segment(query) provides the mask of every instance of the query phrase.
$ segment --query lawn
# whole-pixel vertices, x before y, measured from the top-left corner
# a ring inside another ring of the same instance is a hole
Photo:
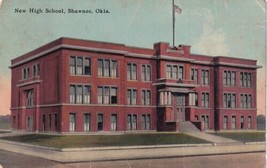
[[[0,129],[10,129],[10,125],[9,122],[0,122]]]
[[[113,135],[60,135],[34,134],[19,136],[9,137],[5,137],[1,139],[7,140],[25,143],[37,145],[42,146],[60,148],[72,148],[93,147],[97,147],[120,146],[136,146],[149,145],[184,144],[190,144],[209,143],[209,142],[196,138],[184,134],[174,133],[153,133],[149,134],[135,134]]]
[[[216,133],[212,133],[215,135],[228,138],[244,142],[264,142],[265,140],[265,132],[220,132]]]

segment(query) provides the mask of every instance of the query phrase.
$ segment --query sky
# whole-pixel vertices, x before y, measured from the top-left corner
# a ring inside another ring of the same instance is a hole
[[[68,37],[110,42],[124,44],[138,47],[153,48],[154,42],[168,42],[172,45],[172,0],[61,0],[0,0],[0,94],[0,115],[6,114],[10,114],[10,90],[11,72],[8,66],[10,66],[10,60],[60,37]],[[265,114],[265,0],[175,0],[175,4],[179,6],[182,10],[182,14],[176,14],[175,24],[176,28],[175,32],[176,36],[175,45],[184,44],[191,45],[191,53],[206,54],[212,56],[227,56],[241,58],[254,59],[258,60],[257,64],[264,67],[258,69],[257,83],[258,82],[257,88],[258,114]],[[92,10],[93,14],[71,14],[66,12],[69,8],[78,9]],[[58,10],[63,9],[66,13],[60,14],[44,13],[45,9],[53,10]],[[29,13],[29,8],[42,9],[43,13],[37,14]],[[27,13],[15,13],[15,9],[26,9]],[[96,9],[108,11],[110,13],[96,13]]]

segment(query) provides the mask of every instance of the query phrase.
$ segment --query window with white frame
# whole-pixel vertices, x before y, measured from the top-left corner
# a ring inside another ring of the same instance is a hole
[[[202,107],[209,107],[209,93],[205,92],[203,92],[201,98],[201,103]]]
[[[127,117],[127,130],[136,130],[137,128],[137,115],[135,114],[131,115],[133,114],[128,114]]]
[[[84,116],[84,131],[90,131],[91,130],[90,126],[91,128],[91,115],[89,113],[85,113]]]
[[[70,132],[74,132],[76,128],[76,114],[74,113],[70,113],[69,116],[69,130]]]
[[[240,97],[240,108],[246,108],[244,109],[252,108],[252,95],[250,94],[241,94]]]
[[[151,81],[151,66],[146,64],[143,64],[142,67],[142,75],[141,78],[142,76],[142,81]]]
[[[127,80],[137,80],[137,64],[133,63],[128,63],[127,66]]]
[[[166,78],[169,79],[183,79],[183,74],[184,68],[183,66],[175,65],[167,65],[166,68]]]
[[[224,100],[224,108],[235,108],[236,106],[236,94],[234,93],[224,93],[223,102]]]
[[[104,86],[99,86],[98,89],[98,104],[117,104],[117,89],[116,87]]]
[[[197,84],[198,80],[198,69],[191,69],[191,80],[196,82]]]
[[[117,114],[112,114],[111,117],[111,131],[116,131],[117,129]]]
[[[34,104],[34,94],[33,90],[27,90],[26,93],[26,107],[32,107]]]
[[[150,105],[151,103],[151,91],[149,90],[142,90],[142,105]]]
[[[150,124],[151,126],[150,122],[151,122],[150,114],[142,114],[142,129],[145,130],[150,130],[151,129],[150,126],[151,128]]]
[[[98,59],[98,76],[109,77],[117,77],[117,69],[118,67],[117,62],[116,60],[104,59]]]
[[[198,106],[198,93],[189,93],[189,105],[192,106]]]
[[[224,116],[224,127],[222,128],[227,129],[228,121],[228,117],[226,116]]]
[[[98,114],[97,117],[97,125],[98,131],[102,131],[104,128],[104,121],[103,114]]]
[[[235,86],[236,84],[236,72],[234,71],[224,71],[224,77],[223,82],[224,86]]]
[[[34,66],[33,64],[33,75],[34,77],[39,76],[40,71],[39,73],[40,69],[39,64],[35,64]]]
[[[231,128],[234,129],[236,129],[236,116],[232,116]]]
[[[26,67],[22,69],[22,79],[28,79],[30,74],[30,68],[28,67]]]
[[[202,85],[209,85],[209,70],[202,70],[201,73],[201,81]]]
[[[243,72],[241,72],[240,75],[240,83],[241,87],[251,87],[251,73]]]
[[[91,62],[90,58],[86,57],[82,57],[70,56],[70,64],[69,68],[71,76],[72,75],[91,75]]]
[[[91,86],[87,85],[78,85],[72,84],[71,86],[70,84],[69,96],[70,94],[69,99],[70,103],[77,104],[87,104],[91,103]]]
[[[127,104],[130,105],[136,105],[137,103],[137,90],[135,89],[127,89]]]
[[[251,129],[252,127],[252,117],[250,116],[248,116],[248,127],[246,128]]]
[[[76,103],[78,104],[82,104],[83,102],[83,86],[81,85],[77,85],[76,88]]]

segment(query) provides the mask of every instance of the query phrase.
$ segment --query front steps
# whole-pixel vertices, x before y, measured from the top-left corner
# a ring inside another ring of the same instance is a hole
[[[181,121],[183,122],[179,122],[179,132],[200,132],[200,130],[193,124],[189,121]]]
[[[196,126],[189,121],[182,121],[184,122],[179,122],[179,132],[198,138],[203,139],[207,141],[211,142],[218,145],[228,143],[232,144],[233,143],[241,143],[241,142],[234,140],[222,137],[217,136],[210,134],[205,133],[200,131]]]

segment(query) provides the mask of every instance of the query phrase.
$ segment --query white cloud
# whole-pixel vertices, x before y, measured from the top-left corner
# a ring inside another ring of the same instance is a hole
[[[229,46],[225,41],[225,33],[220,29],[214,29],[215,19],[214,17],[208,9],[203,9],[204,14],[206,18],[204,23],[203,26],[203,31],[201,36],[200,37],[193,46],[193,48],[197,53],[211,55],[217,56],[218,55],[222,56],[223,55],[228,55],[229,53]]]

